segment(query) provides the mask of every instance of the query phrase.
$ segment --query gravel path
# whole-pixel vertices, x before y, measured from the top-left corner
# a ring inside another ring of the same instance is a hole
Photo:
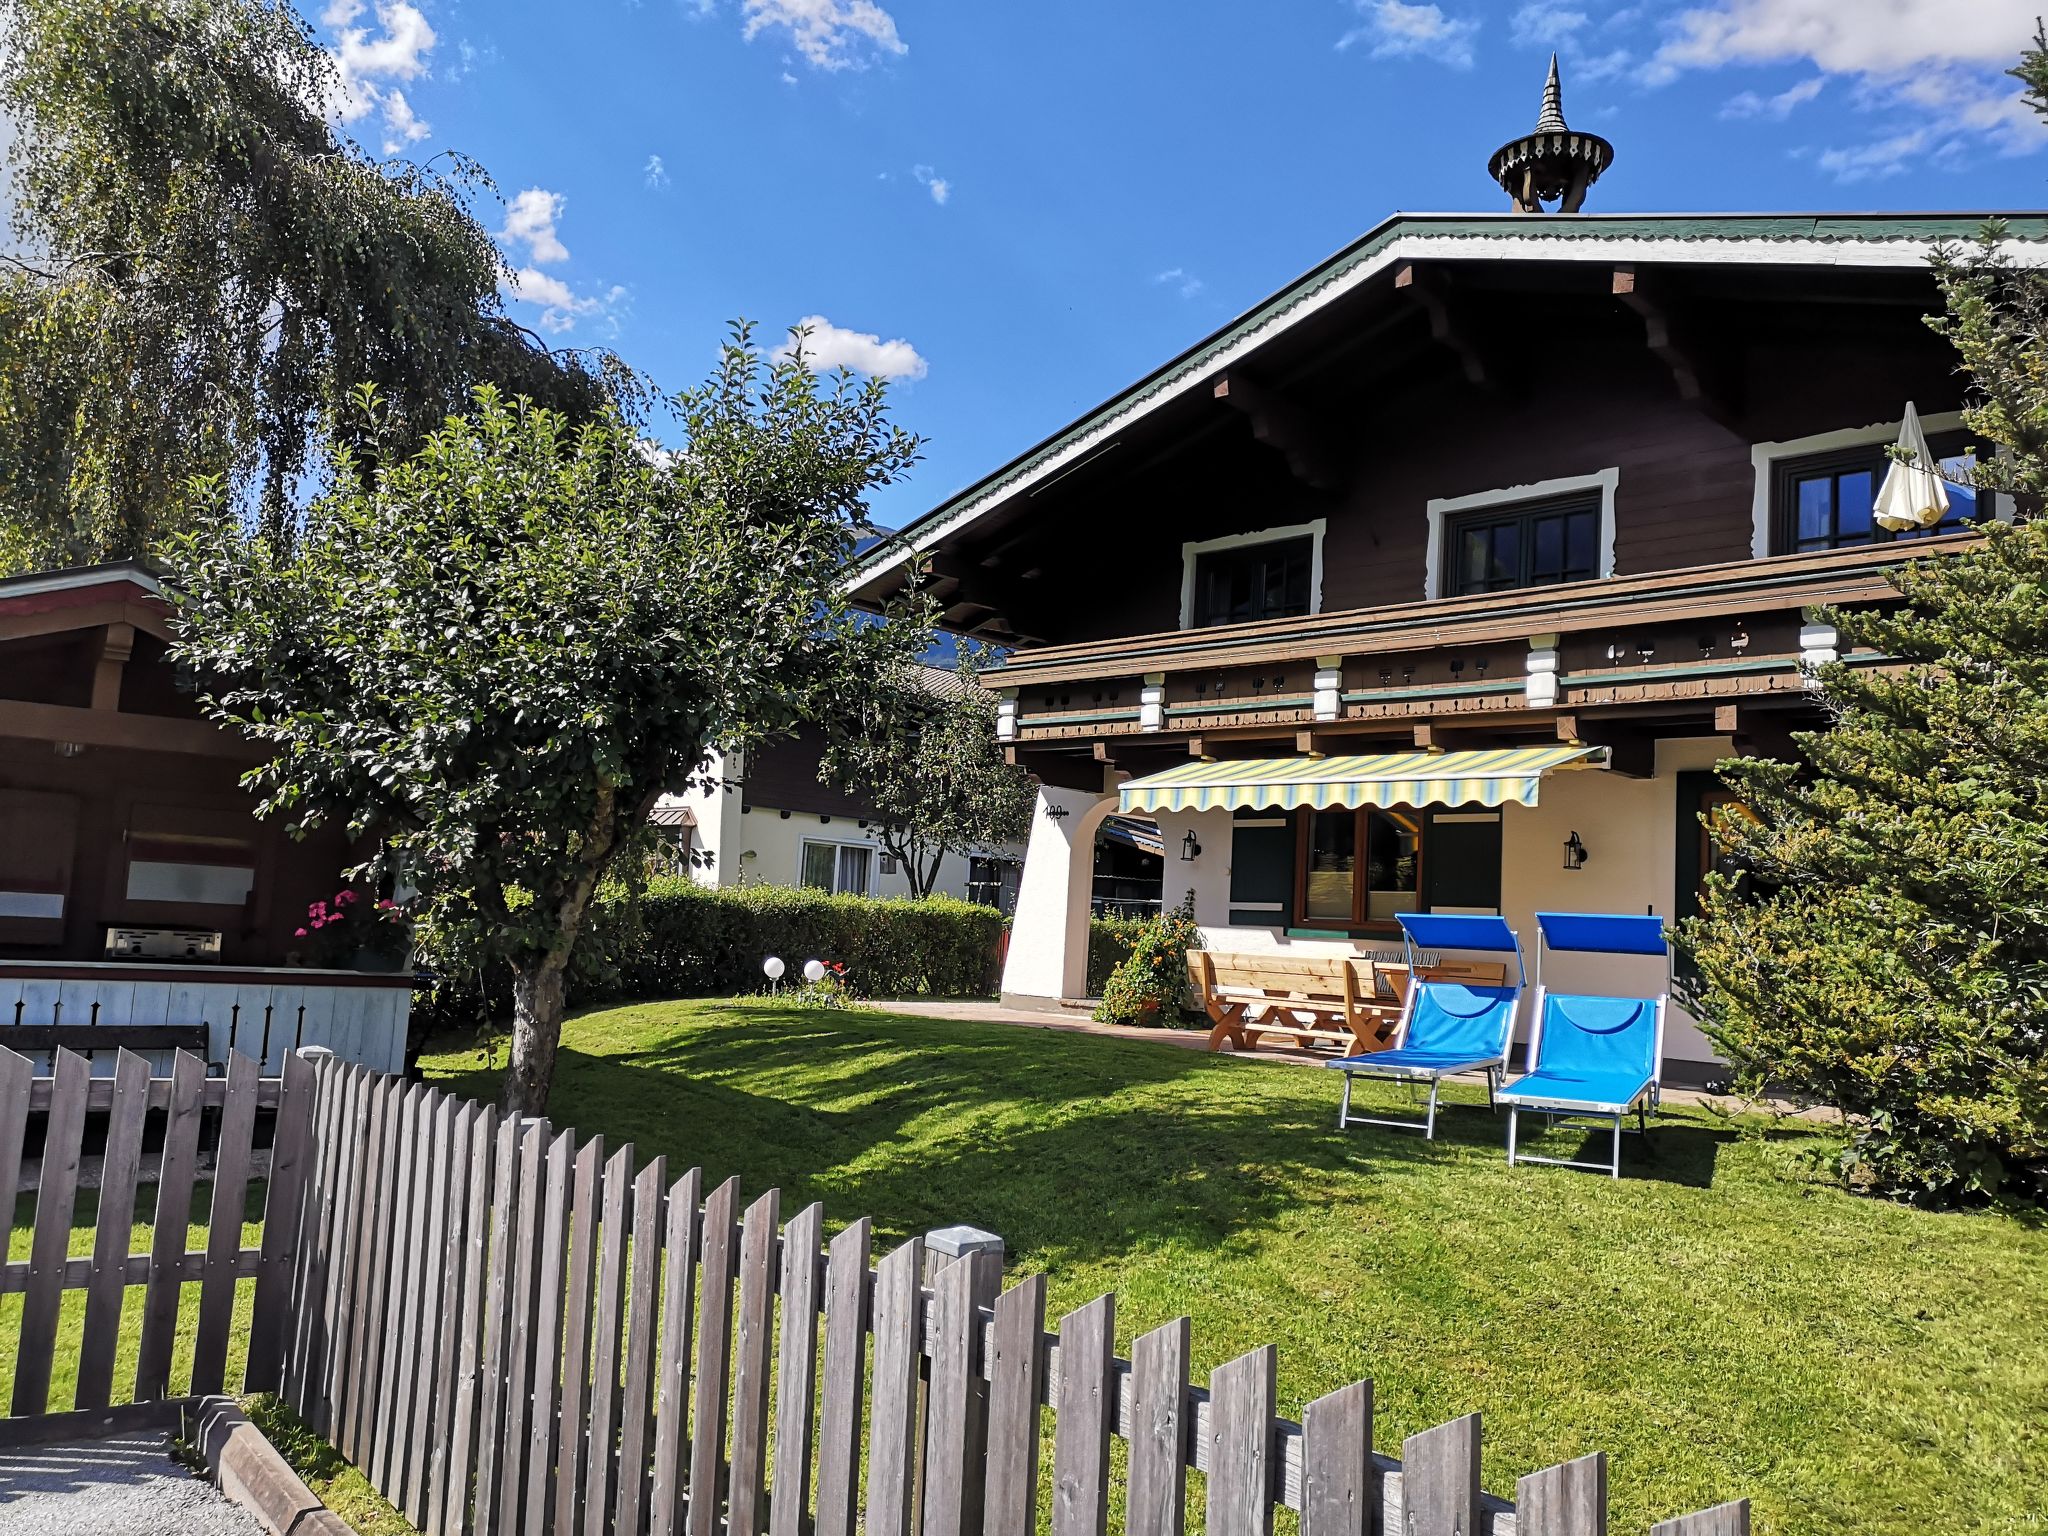
[[[169,1458],[167,1436],[159,1432],[141,1432],[0,1451],[0,1536],[263,1536],[254,1518]]]

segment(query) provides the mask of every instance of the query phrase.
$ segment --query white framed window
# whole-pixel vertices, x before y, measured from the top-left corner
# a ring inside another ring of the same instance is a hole
[[[1864,487],[1856,475],[1869,474],[1872,498],[1886,466],[1885,450],[1898,439],[1902,421],[1895,420],[1785,440],[1753,443],[1752,557],[1758,559],[1811,547],[1871,541],[1867,507],[1850,509],[1861,522],[1844,532],[1844,508],[1835,504],[1853,493],[1860,499]],[[1965,429],[1961,411],[1924,414],[1920,422],[1934,452],[1940,456]],[[1800,507],[1791,504],[1799,489],[1792,479],[1815,481],[1807,493],[1810,538],[1801,539]],[[2009,495],[1992,495],[1992,517],[2010,523],[2015,513]],[[1968,454],[1959,453],[1943,456],[1944,469],[1956,473]],[[1951,504],[1975,502],[1951,485]],[[1789,474],[1803,463],[1813,466],[1811,477]],[[1819,484],[1824,470],[1832,472],[1824,489]],[[1845,472],[1854,482],[1844,486]],[[1866,537],[1854,537],[1858,527]]]
[[[1269,618],[1298,617],[1320,613],[1323,581],[1323,548],[1327,519],[1184,543],[1180,628],[1189,629]]]
[[[1463,590],[1498,591],[1571,579],[1605,578],[1614,575],[1615,501],[1620,467],[1611,466],[1592,473],[1560,477],[1454,497],[1434,498],[1426,503],[1427,535],[1424,597],[1433,599]],[[1575,526],[1569,519],[1559,523],[1549,513],[1578,505],[1595,514],[1591,551],[1572,552],[1565,541]],[[1556,560],[1523,541],[1554,531],[1560,539]],[[1466,573],[1453,567],[1469,544],[1471,556],[1485,567],[1471,579],[1453,579]],[[1450,548],[1453,533],[1460,535],[1460,550]]]
[[[823,890],[833,894],[869,895],[872,891],[872,876],[875,852],[871,845],[808,840],[802,842],[800,858],[800,882],[804,887]]]

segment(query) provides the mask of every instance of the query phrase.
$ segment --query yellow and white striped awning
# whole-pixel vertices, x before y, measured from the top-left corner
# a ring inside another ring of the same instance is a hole
[[[1606,748],[1563,745],[1452,752],[1409,751],[1388,754],[1194,762],[1122,784],[1119,810],[1126,814],[1218,809],[1330,808],[1536,804],[1541,777],[1558,768],[1605,765]]]

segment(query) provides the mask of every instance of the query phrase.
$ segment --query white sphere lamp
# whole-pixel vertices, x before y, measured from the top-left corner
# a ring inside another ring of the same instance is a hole
[[[822,961],[814,958],[806,962],[803,971],[805,978],[812,983],[817,983],[823,980],[826,974],[826,967]]]
[[[780,980],[784,974],[786,969],[785,963],[781,958],[771,955],[765,959],[763,966],[764,975],[772,982]]]

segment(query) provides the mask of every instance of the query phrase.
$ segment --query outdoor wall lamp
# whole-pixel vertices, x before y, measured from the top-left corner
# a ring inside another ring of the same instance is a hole
[[[1190,829],[1186,834],[1183,841],[1181,851],[1181,859],[1185,862],[1191,862],[1200,856],[1202,849],[1194,831]]]
[[[1568,871],[1574,871],[1583,868],[1587,858],[1587,850],[1578,833],[1574,829],[1568,835],[1563,846],[1564,859],[1563,868]]]

